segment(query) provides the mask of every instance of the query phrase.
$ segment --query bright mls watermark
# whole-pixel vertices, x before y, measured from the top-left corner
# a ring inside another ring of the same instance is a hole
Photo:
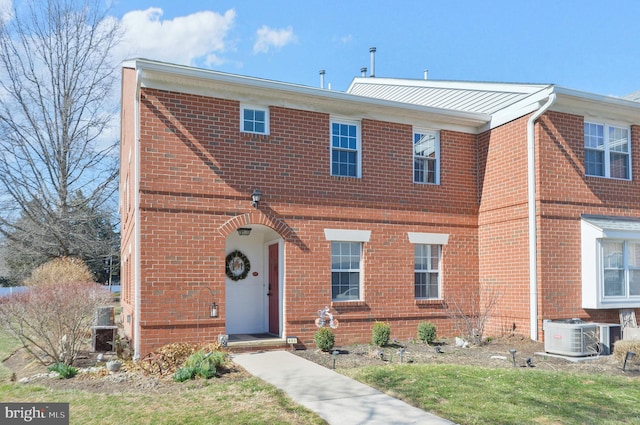
[[[0,423],[10,425],[10,424],[61,425],[69,425],[69,403],[0,403]]]

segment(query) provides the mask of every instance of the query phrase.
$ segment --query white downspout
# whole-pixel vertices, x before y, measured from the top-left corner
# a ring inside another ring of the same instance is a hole
[[[536,181],[535,150],[535,121],[552,106],[556,99],[556,94],[552,92],[549,96],[545,104],[530,117],[527,124],[527,158],[528,176],[527,180],[528,188],[528,218],[529,252],[530,306],[530,338],[533,340],[538,340],[538,286],[537,281],[538,277],[537,268],[537,233],[536,210]]]
[[[134,264],[134,290],[135,294],[134,313],[134,361],[140,359],[140,336],[141,278],[140,261],[141,257],[140,248],[140,237],[141,233],[140,228],[140,140],[140,115],[139,111],[140,105],[141,76],[142,72],[141,69],[137,69],[136,74],[136,86],[134,116],[134,156],[135,160],[134,193],[134,243],[135,247]]]

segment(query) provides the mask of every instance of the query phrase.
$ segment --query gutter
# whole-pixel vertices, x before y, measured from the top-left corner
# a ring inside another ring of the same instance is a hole
[[[140,335],[141,283],[141,277],[140,262],[141,258],[140,247],[141,230],[140,229],[140,148],[140,97],[142,70],[136,69],[136,87],[134,113],[134,162],[135,166],[134,187],[134,248],[135,252],[134,257],[134,290],[135,294],[134,313],[134,353],[133,360],[136,361],[140,358]]]
[[[530,339],[538,341],[538,293],[537,252],[537,230],[536,207],[536,184],[535,143],[535,121],[551,107],[556,100],[556,94],[550,86],[550,93],[545,104],[530,117],[527,123],[527,168],[528,173],[527,177],[528,193],[528,224],[529,246],[529,269],[530,303]]]

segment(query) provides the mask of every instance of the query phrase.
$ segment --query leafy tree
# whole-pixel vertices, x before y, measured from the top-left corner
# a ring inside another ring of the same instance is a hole
[[[121,37],[118,21],[109,18],[98,0],[36,0],[20,3],[4,21],[0,20],[0,232],[6,239],[12,258],[7,261],[13,272],[23,275],[35,266],[55,257],[76,256],[95,263],[91,268],[97,268],[105,256],[113,254],[114,229],[108,213],[109,204],[117,188],[117,140],[107,140],[108,128],[114,124],[115,105],[109,105],[116,75],[115,61],[109,56]]]

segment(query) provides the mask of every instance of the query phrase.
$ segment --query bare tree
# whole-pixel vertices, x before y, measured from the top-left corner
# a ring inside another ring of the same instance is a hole
[[[447,312],[449,317],[453,320],[455,328],[460,332],[462,337],[467,339],[473,344],[477,345],[482,344],[485,327],[492,315],[499,302],[501,295],[496,289],[486,286],[484,286],[477,292],[461,297],[450,295],[446,298]]]
[[[11,242],[13,254],[22,252],[27,257],[40,258],[33,267],[53,257],[72,256],[87,257],[100,242],[83,233],[96,217],[100,217],[117,188],[117,140],[105,140],[113,120],[116,105],[110,105],[116,76],[115,61],[109,56],[121,37],[118,21],[107,16],[99,1],[65,0],[34,0],[24,3],[0,24],[0,233]]]

